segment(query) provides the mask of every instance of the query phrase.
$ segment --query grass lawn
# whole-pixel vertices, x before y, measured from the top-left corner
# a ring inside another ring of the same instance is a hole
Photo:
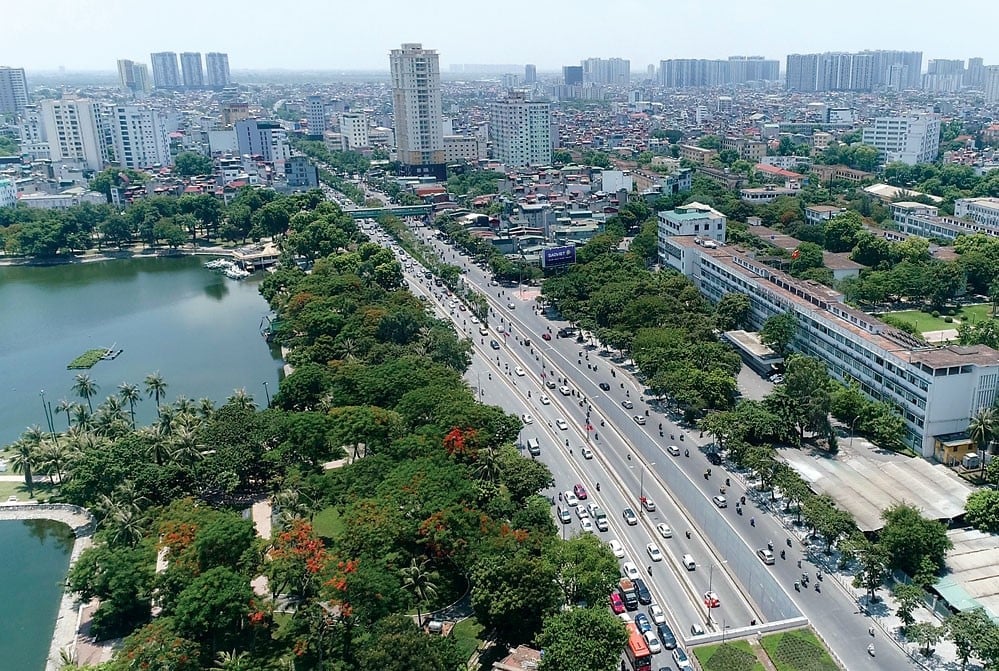
[[[26,502],[30,500],[27,489],[22,481],[15,482],[0,481],[0,502],[6,502],[11,495],[16,496],[20,502]],[[47,500],[52,486],[47,484],[36,484],[34,488],[34,499],[42,503]]]
[[[948,329],[956,329],[958,324],[954,322],[949,323],[945,322],[943,317],[933,317],[931,313],[915,310],[905,310],[907,311],[892,312],[888,314],[913,324],[919,332],[924,333],[928,331],[934,331]],[[991,304],[978,304],[963,307],[953,315],[954,321],[970,321],[977,322],[991,317]]]
[[[317,535],[324,538],[334,539],[344,532],[344,525],[338,512],[335,507],[331,506],[320,511],[316,515],[313,521],[313,528]]]
[[[838,671],[839,668],[826,650],[823,644],[810,629],[801,629],[765,636],[761,639],[761,643],[774,664],[778,671]]]
[[[456,624],[452,631],[451,635],[455,640],[462,653],[462,658],[467,659],[471,656],[479,644],[482,642],[480,638],[484,628],[474,617],[470,617]]]
[[[701,646],[691,650],[704,671],[764,671],[765,667],[757,658],[750,644],[743,640],[737,640],[720,644]]]

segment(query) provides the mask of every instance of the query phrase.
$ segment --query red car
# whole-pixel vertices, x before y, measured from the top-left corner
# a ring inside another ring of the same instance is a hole
[[[610,602],[612,611],[616,614],[624,613],[625,609],[625,605],[620,595],[616,592],[612,592],[610,596]]]
[[[542,337],[542,339],[546,341],[550,341],[551,339],[551,335],[547,333],[543,333],[541,337]]]
[[[588,499],[588,494],[585,488],[582,484],[576,484],[573,488],[573,492],[578,499],[583,500]]]
[[[717,594],[713,591],[709,591],[704,593],[703,600],[707,608],[718,608],[720,605],[720,601]]]

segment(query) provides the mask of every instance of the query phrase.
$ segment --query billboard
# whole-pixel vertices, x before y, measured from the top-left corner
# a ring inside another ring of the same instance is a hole
[[[572,245],[545,248],[541,255],[541,267],[545,269],[565,266],[574,264],[576,260],[576,247]]]

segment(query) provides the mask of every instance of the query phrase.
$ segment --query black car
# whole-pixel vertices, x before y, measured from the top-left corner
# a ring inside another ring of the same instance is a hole
[[[494,339],[490,341],[490,344],[491,348],[495,350],[499,350],[500,346],[499,342]]]
[[[643,605],[648,605],[652,603],[652,596],[649,589],[641,578],[635,578],[633,582],[636,590],[639,603]]]
[[[668,625],[664,624],[657,625],[657,631],[658,637],[662,645],[666,649],[674,649],[677,645],[677,641],[674,634]]]
[[[610,390],[610,386],[609,384],[605,382],[601,382],[600,384],[599,382],[599,388],[605,391],[609,391]]]
[[[557,336],[561,338],[570,337],[575,334],[575,330],[570,328],[562,328],[557,331]]]
[[[720,466],[722,463],[722,459],[721,455],[717,452],[707,452],[707,458],[710,463],[716,466]]]

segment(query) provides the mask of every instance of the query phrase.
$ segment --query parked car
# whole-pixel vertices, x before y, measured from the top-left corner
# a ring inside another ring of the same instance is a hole
[[[652,625],[648,617],[643,613],[635,613],[634,621],[640,632],[644,634],[645,632],[652,631]]]
[[[667,624],[664,623],[657,625],[656,629],[659,639],[664,648],[669,649],[675,649],[677,646],[677,641],[675,635]]]
[[[651,592],[645,583],[643,579],[635,577],[633,580],[636,590],[639,603],[643,605],[648,605],[652,603],[652,597]]]
[[[649,614],[654,624],[659,625],[664,624],[666,621],[665,613],[659,605],[655,604],[651,604],[648,609]]]
[[[632,562],[629,561],[624,563],[622,567],[622,572],[623,576],[632,580],[636,579],[640,575],[636,565]]]
[[[625,612],[625,606],[619,594],[615,591],[610,594],[610,604],[612,611],[616,614],[620,614]]]

